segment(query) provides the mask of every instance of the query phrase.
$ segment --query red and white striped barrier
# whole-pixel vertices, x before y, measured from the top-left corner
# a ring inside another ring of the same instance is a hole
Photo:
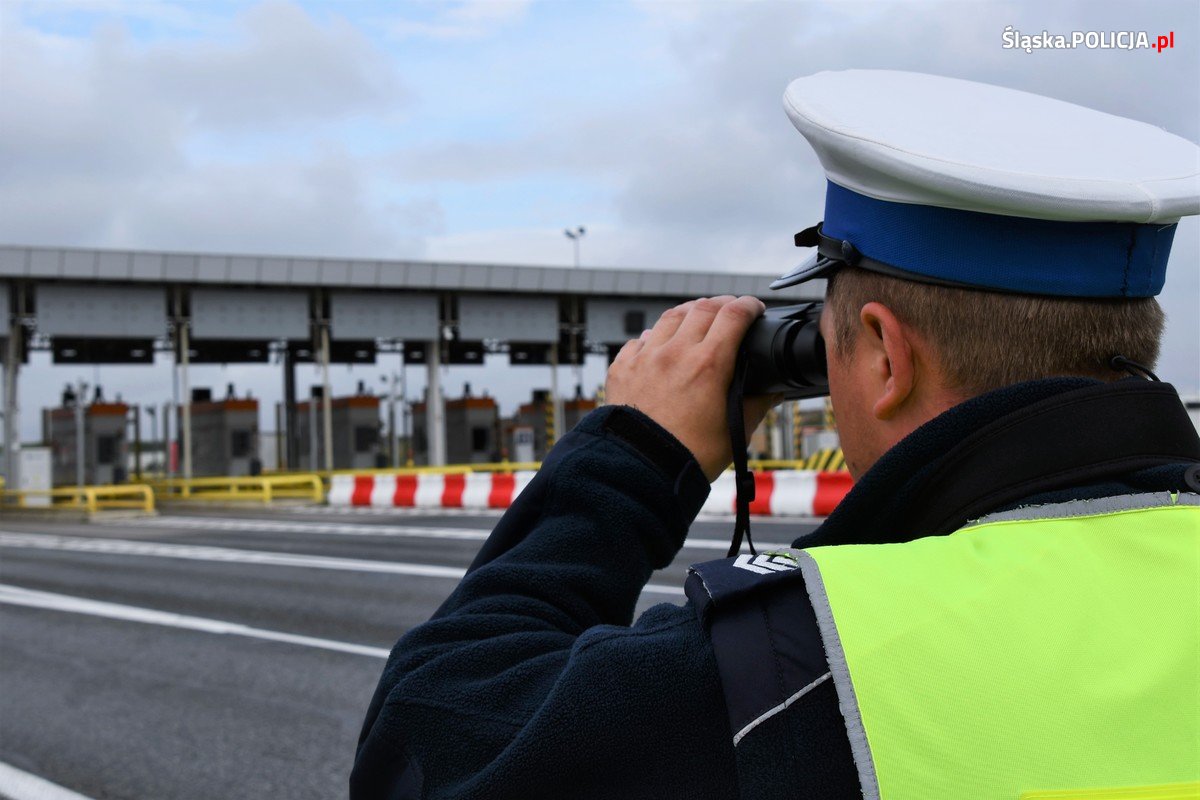
[[[328,500],[329,505],[352,506],[426,508],[506,509],[534,475],[534,471],[519,471],[514,473],[472,473],[397,475],[336,475],[332,477]]]
[[[828,516],[854,484],[849,472],[836,472],[785,470],[755,472],[755,498],[750,505],[750,514],[760,516]],[[728,514],[734,512],[736,491],[734,472],[726,471],[720,475],[712,485],[710,493],[700,514]]]
[[[334,475],[327,501],[331,505],[342,506],[428,508],[506,509],[535,474],[532,470],[512,473],[480,473],[393,475]],[[827,516],[851,488],[852,480],[848,472],[786,471],[755,472],[756,496],[750,507],[751,514],[762,516]],[[735,486],[733,473],[726,471],[714,482],[709,497],[701,510],[702,514],[728,514],[734,511]]]

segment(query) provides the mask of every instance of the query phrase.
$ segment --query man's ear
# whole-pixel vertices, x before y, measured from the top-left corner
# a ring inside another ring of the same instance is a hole
[[[916,381],[916,368],[909,332],[890,309],[878,302],[870,302],[860,309],[860,335],[866,343],[875,399],[872,412],[878,420],[890,420],[900,411],[913,395]]]

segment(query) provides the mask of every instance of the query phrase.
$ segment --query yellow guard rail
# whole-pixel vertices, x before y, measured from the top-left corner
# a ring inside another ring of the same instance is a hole
[[[3,502],[0,507],[11,505],[24,509],[81,510],[91,514],[104,510],[131,509],[151,513],[155,511],[154,494],[147,485],[98,485],[80,487],[74,486],[43,490],[6,490],[0,493]],[[50,497],[50,504],[45,506],[31,505],[26,502],[29,497]]]
[[[303,499],[318,503],[323,502],[325,497],[323,483],[318,475],[310,473],[233,477],[210,477],[186,479],[181,478],[153,481],[146,484],[162,499],[167,499],[223,502],[234,501],[248,501],[269,504],[277,499]]]

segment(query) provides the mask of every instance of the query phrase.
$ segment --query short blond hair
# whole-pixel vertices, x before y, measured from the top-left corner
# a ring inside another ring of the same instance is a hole
[[[834,314],[834,351],[844,360],[853,349],[861,308],[869,302],[878,301],[927,340],[937,352],[943,372],[952,389],[975,395],[1014,383],[1053,376],[1082,376],[1111,381],[1127,374],[1109,366],[1113,356],[1120,355],[1153,369],[1158,357],[1165,316],[1155,298],[1073,298],[1011,294],[920,283],[853,268],[844,268],[829,279],[825,300]]]

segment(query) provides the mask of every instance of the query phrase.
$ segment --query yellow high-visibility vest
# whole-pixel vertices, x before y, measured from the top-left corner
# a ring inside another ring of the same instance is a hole
[[[1025,508],[985,518],[954,533],[901,543],[818,547],[799,552],[799,558],[829,661],[865,798],[891,800],[1173,800],[1200,798],[1200,494],[1156,493]]]

